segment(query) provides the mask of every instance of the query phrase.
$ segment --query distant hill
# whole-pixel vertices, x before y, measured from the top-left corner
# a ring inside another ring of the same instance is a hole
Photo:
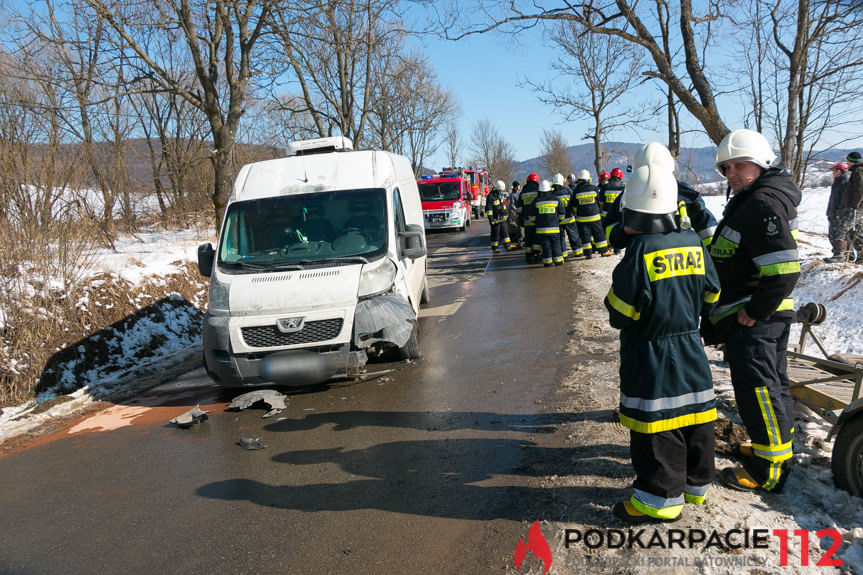
[[[707,183],[721,180],[720,176],[714,169],[716,147],[710,146],[698,148],[683,148],[678,162],[678,170],[685,180],[695,183]],[[617,166],[625,171],[641,144],[621,142],[608,142],[603,144],[603,151],[609,154],[609,159],[604,168],[608,171]],[[574,171],[585,169],[590,171],[595,183],[598,179],[593,166],[594,150],[592,142],[567,147]],[[523,181],[527,174],[534,172],[550,179],[551,174],[542,174],[545,170],[542,158],[536,157],[516,163],[516,178]],[[845,158],[847,151],[841,150],[832,150],[819,153],[820,163],[835,163]]]

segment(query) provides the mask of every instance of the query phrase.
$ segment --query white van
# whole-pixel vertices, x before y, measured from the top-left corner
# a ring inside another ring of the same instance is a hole
[[[288,157],[246,165],[239,171],[225,213],[217,249],[206,243],[197,250],[200,274],[211,278],[203,331],[205,367],[212,378],[224,386],[238,386],[272,382],[284,385],[303,385],[324,381],[334,376],[355,374],[366,362],[368,349],[396,346],[405,358],[419,357],[417,318],[420,304],[428,299],[424,222],[418,190],[409,161],[403,156],[381,151],[353,151],[350,139],[335,137],[295,142],[289,146]]]

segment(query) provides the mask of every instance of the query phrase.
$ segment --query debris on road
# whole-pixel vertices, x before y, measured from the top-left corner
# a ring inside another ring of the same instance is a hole
[[[259,402],[263,402],[271,408],[262,418],[267,418],[277,414],[287,407],[285,395],[274,390],[257,390],[248,392],[236,397],[231,404],[227,406],[227,410],[243,410]]]
[[[183,428],[187,428],[200,422],[208,419],[207,415],[211,410],[204,411],[200,409],[200,405],[196,405],[195,407],[169,421],[169,423]]]
[[[256,439],[242,437],[237,443],[242,449],[247,450],[256,450],[263,449],[269,446],[262,442],[260,438],[254,438]]]

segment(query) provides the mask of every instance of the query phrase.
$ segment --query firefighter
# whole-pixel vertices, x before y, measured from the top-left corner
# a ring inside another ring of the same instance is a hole
[[[507,185],[502,181],[498,180],[493,187],[486,199],[485,211],[488,216],[490,225],[490,241],[492,252],[498,252],[499,245],[503,244],[507,250],[510,246],[510,239],[508,233],[506,206],[502,197]]]
[[[518,204],[521,190],[521,185],[518,180],[514,180],[511,185],[511,190],[507,200],[507,213],[508,229],[511,233],[510,237],[512,242],[511,249],[516,249],[522,247],[524,233],[523,229],[519,224],[519,215],[516,208]]]
[[[552,183],[552,190],[562,204],[564,211],[564,216],[560,223],[560,242],[563,255],[565,261],[569,258],[583,255],[583,249],[578,234],[575,218],[570,201],[572,190],[566,183],[562,174],[558,173],[553,176]],[[567,238],[569,242],[567,246]]]
[[[525,257],[526,261],[531,262],[537,260],[541,249],[535,234],[534,212],[534,208],[533,204],[537,196],[538,191],[539,179],[537,174],[532,173],[527,176],[527,180],[522,189],[517,206],[517,210],[521,224],[524,229],[524,235]]]
[[[538,194],[534,203],[535,223],[535,234],[541,248],[542,263],[544,267],[560,266],[564,263],[559,236],[560,232],[560,223],[564,218],[564,209],[556,194],[552,192],[551,182],[544,180],[538,186]]]
[[[622,195],[623,219],[632,236],[626,253],[613,271],[612,285],[604,301],[612,327],[620,329],[620,422],[630,429],[630,453],[636,477],[632,498],[614,504],[613,515],[627,522],[673,521],[680,516],[685,503],[702,504],[714,477],[714,440],[715,400],[710,368],[699,334],[699,316],[710,312],[719,296],[719,278],[696,232],[681,227],[677,210],[677,192],[671,155],[663,145],[652,142],[641,148],[644,164],[637,163]]]
[[[608,256],[613,253],[609,248],[602,226],[600,210],[597,200],[597,188],[590,183],[591,179],[588,170],[580,170],[575,188],[572,193],[571,202],[575,207],[577,227],[582,243],[583,251],[586,258],[591,259],[594,248],[602,256]]]
[[[796,234],[797,208],[803,196],[789,173],[780,165],[766,138],[760,133],[745,128],[731,132],[719,143],[715,167],[728,181],[729,200],[710,247],[710,253],[717,269],[723,290],[717,305],[704,332],[707,343],[723,343],[739,412],[751,440],[739,448],[743,467],[723,469],[718,476],[724,484],[738,490],[780,492],[788,475],[792,454],[794,410],[787,370],[786,351],[790,326],[794,313],[794,301],[790,296],[800,274]]]
[[[601,205],[601,215],[604,223],[608,212],[608,211],[623,191],[625,186],[623,179],[623,171],[619,168],[614,168],[610,173],[609,178],[605,184],[601,184],[599,190]]]

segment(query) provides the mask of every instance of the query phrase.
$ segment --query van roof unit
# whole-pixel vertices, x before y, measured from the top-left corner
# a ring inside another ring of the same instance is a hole
[[[287,156],[299,156],[334,152],[339,151],[353,151],[353,145],[351,140],[342,136],[332,136],[334,137],[319,138],[292,142],[287,145]]]

